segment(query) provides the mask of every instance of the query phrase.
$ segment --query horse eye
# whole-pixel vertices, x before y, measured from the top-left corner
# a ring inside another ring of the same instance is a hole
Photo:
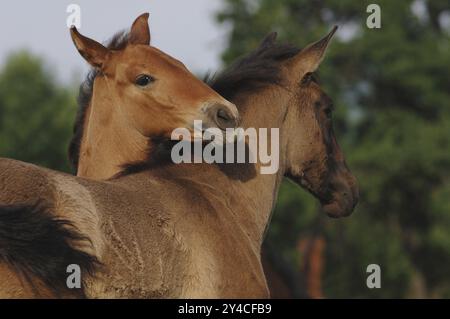
[[[147,86],[154,81],[154,78],[149,75],[142,74],[137,77],[135,81],[135,84],[141,87],[143,87]]]
[[[310,72],[306,73],[303,77],[301,81],[301,84],[305,84],[309,83],[312,79],[312,74],[313,73]]]
[[[324,111],[327,118],[330,119],[332,118],[332,107],[327,107]]]

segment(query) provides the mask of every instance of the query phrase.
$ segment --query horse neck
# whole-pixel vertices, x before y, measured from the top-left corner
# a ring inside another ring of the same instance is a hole
[[[253,201],[254,220],[256,221],[256,226],[255,230],[259,243],[262,244],[276,201],[278,195],[278,191],[285,174],[286,156],[286,143],[285,139],[286,135],[283,128],[286,119],[287,109],[283,110],[283,104],[287,103],[288,95],[280,89],[272,88],[264,91],[259,94],[253,94],[243,103],[244,107],[241,112],[242,122],[244,127],[253,127],[257,130],[261,128],[274,129],[279,129],[279,168],[277,172],[273,174],[262,174],[260,169],[261,163],[258,162],[256,168],[256,177],[250,180],[243,190],[249,200]],[[260,136],[258,133],[258,141]]]
[[[109,90],[105,81],[98,82],[97,79],[94,85],[94,91],[91,102],[88,108],[84,126],[84,130],[81,143],[78,170],[77,176],[100,180],[105,180],[115,175],[121,171],[123,165],[133,162],[144,160],[150,146],[147,138],[146,138],[136,130],[130,127],[120,112],[120,106],[116,102],[113,94],[111,97]]]
[[[236,201],[234,211],[238,213],[237,218],[240,224],[256,246],[259,249],[264,238],[276,200],[278,192],[283,176],[279,171],[278,173],[271,175],[265,175],[258,173],[256,177],[244,184],[240,184],[234,191],[234,196],[239,196],[241,202]]]
[[[210,169],[209,173],[197,173],[198,178],[204,174],[205,180],[214,183],[210,189],[219,189],[225,193],[219,196],[232,199],[228,205],[234,216],[232,218],[249,237],[259,250],[276,201],[279,188],[285,173],[285,160],[286,144],[284,140],[283,127],[286,113],[281,108],[285,95],[279,97],[276,90],[268,90],[246,97],[239,98],[234,101],[236,105],[240,105],[240,112],[243,129],[254,128],[258,131],[261,128],[279,128],[280,137],[279,146],[279,170],[273,174],[261,174],[261,164],[258,160],[254,167],[255,175],[245,180],[227,177],[218,180],[218,171],[207,165],[200,169],[206,172]],[[236,166],[238,172],[235,177],[248,175],[249,165],[231,164]]]

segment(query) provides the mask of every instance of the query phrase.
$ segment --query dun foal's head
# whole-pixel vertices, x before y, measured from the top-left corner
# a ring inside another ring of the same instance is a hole
[[[74,43],[80,53],[98,72],[94,82],[94,96],[104,101],[101,108],[94,111],[102,113],[101,120],[104,126],[114,117],[122,117],[128,128],[136,130],[145,137],[161,137],[170,136],[173,129],[180,127],[191,129],[194,120],[202,120],[204,127],[216,127],[223,129],[236,126],[238,115],[236,107],[223,98],[188,71],[182,63],[157,49],[150,46],[150,33],[148,23],[148,14],[144,14],[136,19],[131,28],[127,43],[117,50],[111,50],[99,43],[80,34],[74,26],[71,30],[71,35]]]
[[[308,46],[286,62],[284,71],[287,76],[289,89],[294,92],[294,96],[289,107],[289,128],[296,134],[287,134],[291,137],[287,144],[288,176],[317,197],[320,201],[325,212],[332,217],[346,216],[351,214],[358,200],[358,188],[356,179],[352,174],[347,166],[342,152],[336,140],[332,126],[333,101],[322,90],[314,78],[312,73],[316,71],[324,56],[328,44],[336,29],[335,27],[325,38]]]

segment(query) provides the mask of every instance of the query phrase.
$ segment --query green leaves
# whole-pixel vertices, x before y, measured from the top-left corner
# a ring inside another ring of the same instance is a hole
[[[9,57],[0,73],[0,156],[17,159],[55,169],[68,171],[69,169],[66,151],[71,134],[72,124],[76,107],[74,94],[72,90],[59,85],[40,59],[25,52],[19,52]]]

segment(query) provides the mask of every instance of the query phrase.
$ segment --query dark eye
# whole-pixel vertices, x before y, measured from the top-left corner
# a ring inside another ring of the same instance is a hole
[[[301,81],[301,84],[307,84],[312,80],[313,74],[311,72],[307,72],[309,73],[306,73],[303,77]]]
[[[147,86],[154,81],[154,78],[149,75],[142,74],[137,77],[135,81],[135,84],[141,87],[145,87]]]
[[[331,106],[326,108],[325,109],[324,111],[327,118],[330,119],[332,118],[332,113],[333,109]]]

